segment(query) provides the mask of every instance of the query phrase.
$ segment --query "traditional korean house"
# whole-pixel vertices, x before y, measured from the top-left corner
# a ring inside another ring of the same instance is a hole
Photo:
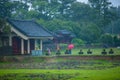
[[[1,38],[2,40],[3,38],[2,43],[4,43],[3,45],[9,44],[9,46],[12,46],[13,52],[15,54],[27,54],[32,53],[32,51],[38,50],[42,52],[42,48],[43,42],[44,40],[53,39],[53,37],[51,33],[46,29],[45,28],[34,21],[32,20],[8,20],[8,25],[10,25],[10,27],[11,33],[8,35],[2,35]],[[9,40],[6,40],[7,39]]]
[[[53,41],[56,43],[70,43],[71,42],[74,37],[75,39],[75,36],[71,31],[67,30],[59,30],[55,31],[53,35],[54,35],[54,37]]]

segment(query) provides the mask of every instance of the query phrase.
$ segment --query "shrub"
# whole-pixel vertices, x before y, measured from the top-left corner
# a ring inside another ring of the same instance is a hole
[[[112,35],[108,34],[103,34],[100,39],[103,44],[105,45],[112,46],[113,44],[113,39]]]
[[[78,45],[84,45],[85,43],[82,39],[76,38],[75,37],[72,41],[73,44]]]

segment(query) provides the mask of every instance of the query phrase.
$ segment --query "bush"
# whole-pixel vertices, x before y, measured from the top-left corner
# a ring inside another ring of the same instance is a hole
[[[111,34],[103,34],[100,39],[103,44],[108,46],[112,46],[113,44],[113,38]]]
[[[82,39],[76,38],[75,37],[72,41],[73,44],[78,45],[84,45],[85,43]]]
[[[116,36],[114,36],[114,45],[115,47],[120,46],[120,38],[119,38]]]

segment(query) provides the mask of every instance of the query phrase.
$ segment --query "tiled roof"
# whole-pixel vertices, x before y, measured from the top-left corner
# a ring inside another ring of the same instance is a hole
[[[71,34],[71,32],[67,30],[57,30],[56,33],[63,34],[63,35],[67,35]]]
[[[59,30],[55,31],[53,35],[56,37],[66,37],[67,36],[72,37],[76,37],[75,34],[74,35],[71,31],[67,30],[63,29],[65,30]]]
[[[46,29],[44,28],[40,25],[34,21],[32,20],[8,20],[9,23],[16,29],[25,35],[29,37],[52,37],[51,33]]]

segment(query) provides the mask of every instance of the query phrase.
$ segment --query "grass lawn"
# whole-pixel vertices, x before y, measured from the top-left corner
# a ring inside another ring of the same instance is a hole
[[[58,70],[58,69],[56,70],[52,69],[54,70],[49,70],[33,69],[0,69],[0,80],[120,80],[120,67],[116,67],[116,68],[107,69],[103,70],[75,70],[69,69],[71,70],[67,69],[69,70]]]
[[[88,48],[84,48],[82,49],[83,53],[83,54],[80,55],[101,55],[101,51],[102,52],[104,48],[93,48],[89,49],[92,51],[92,54],[87,54]],[[107,48],[105,49],[107,53],[107,55],[120,55],[120,48]],[[78,52],[79,52],[81,48],[80,49],[76,48],[75,48],[73,49],[72,50],[72,55],[79,55]],[[110,49],[113,49],[114,53],[113,54],[109,54]],[[64,55],[65,55],[64,52],[65,54],[65,50],[61,50],[61,54]],[[52,52],[52,54],[55,54],[55,52]]]

